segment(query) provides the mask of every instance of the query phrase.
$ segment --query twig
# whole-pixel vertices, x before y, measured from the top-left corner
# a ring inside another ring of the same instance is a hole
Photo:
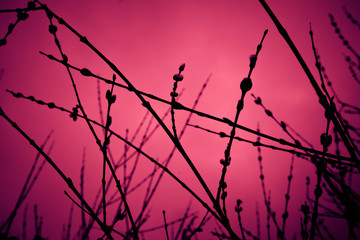
[[[206,218],[209,212],[210,211],[207,211],[200,223],[198,227],[194,229],[191,233],[187,238],[189,240],[193,237],[196,233],[204,231],[202,230],[202,226],[204,226],[206,221],[208,221],[209,220],[211,216],[208,218]]]
[[[273,221],[278,233],[278,236],[283,236],[282,232],[276,219],[275,214],[270,207],[270,192],[268,198],[266,192],[264,177],[265,178],[263,171],[262,158],[260,145],[258,145],[258,150],[257,148],[258,153],[258,157],[260,173],[260,178],[261,184],[264,200],[265,205],[268,215],[268,227],[269,225],[268,231],[270,230],[270,226],[269,224],[270,216]],[[260,137],[258,137],[257,142],[260,142]],[[259,125],[257,131],[260,132]]]
[[[216,196],[216,201],[214,202],[214,206],[219,212],[220,208],[219,203],[221,190],[223,192],[222,199],[224,203],[225,201],[226,195],[224,190],[226,185],[225,178],[226,172],[231,160],[230,154],[233,140],[235,135],[235,131],[236,127],[235,126],[237,123],[240,113],[243,108],[244,104],[244,98],[246,94],[252,87],[251,74],[256,64],[257,58],[262,46],[263,41],[268,31],[269,30],[265,30],[259,45],[257,47],[256,54],[250,57],[250,67],[249,72],[247,77],[242,80],[240,85],[241,93],[241,97],[237,104],[237,109],[234,122],[226,149],[224,152],[224,159],[219,162],[223,165],[222,172],[219,183]],[[225,216],[227,219],[226,215]]]
[[[85,168],[86,150],[85,148],[83,149],[82,164],[80,178],[80,193],[83,198],[84,196],[84,180]],[[81,234],[83,234],[85,229],[86,224],[85,213],[84,211],[81,211]],[[83,203],[81,201],[81,209],[85,208],[84,207]]]
[[[355,50],[349,43],[349,42],[342,34],[339,27],[338,27],[334,17],[332,14],[329,14],[330,19],[331,23],[335,30],[336,35],[337,34],[339,38],[342,42],[345,47],[358,59],[358,60],[360,64],[360,56]]]
[[[106,97],[108,105],[107,109],[106,118],[106,123],[104,131],[104,141],[101,147],[103,156],[103,161],[102,182],[102,187],[103,193],[102,197],[103,219],[104,224],[106,225],[106,181],[105,177],[106,173],[107,155],[107,148],[110,142],[110,138],[111,134],[109,136],[108,134],[109,128],[112,122],[112,118],[110,115],[110,110],[112,105],[115,101],[117,96],[113,94],[114,85],[112,85],[110,91],[109,89],[106,93]],[[123,196],[123,201],[125,201],[125,194],[121,194],[122,198]],[[113,74],[113,81],[114,83],[116,78]],[[135,225],[133,225],[135,233],[136,235]],[[129,218],[132,215],[130,214]],[[118,187],[121,188],[121,186]]]
[[[307,148],[300,146],[297,147],[305,151],[305,149],[313,153],[300,152],[292,149],[288,149],[275,146],[262,143],[259,141],[253,141],[242,138],[236,136],[235,135],[234,140],[245,142],[253,145],[253,147],[264,147],[272,149],[272,150],[276,150],[290,153],[291,154],[295,154],[299,156],[307,157],[310,159],[304,158],[308,160],[311,159],[317,159],[321,157],[317,154],[321,154],[321,152],[317,150]],[[328,153],[325,154],[326,157],[325,160],[330,164],[331,164],[335,166],[337,165],[342,166],[340,165],[349,166],[356,166],[352,163],[351,162],[351,158],[348,158],[343,156],[339,156]],[[222,138],[229,138],[230,136],[223,132],[216,132],[212,130],[201,127],[197,125],[188,124],[189,126],[214,134],[218,135]]]
[[[179,73],[174,75],[173,78],[174,82],[173,87],[173,91],[170,93],[171,97],[171,114],[172,126],[174,138],[178,138],[176,129],[175,120],[175,113],[174,111],[176,102],[175,99],[178,95],[177,90],[178,81],[179,82],[183,80],[183,76],[181,74],[185,67],[185,64],[182,64],[179,68]]]
[[[67,229],[66,239],[69,240],[70,240],[71,227],[72,223],[73,207],[73,205],[71,205],[69,218],[68,222]]]
[[[288,124],[287,124],[283,121],[278,121],[280,120],[276,119],[272,112],[264,106],[260,97],[257,97],[253,94],[250,95],[255,99],[254,102],[258,105],[260,105],[264,110],[267,116],[273,119],[282,129],[294,142],[297,145],[301,145],[299,141],[293,137],[291,133],[287,130]],[[307,141],[303,138],[301,137],[311,148],[313,146]],[[297,135],[299,136],[298,133]]]
[[[153,188],[149,195],[148,195],[142,210],[140,211],[143,212],[144,210],[148,205],[150,200],[154,194],[162,178],[164,173],[162,172],[161,171],[160,175],[155,183]],[[192,107],[192,109],[195,109],[207,85],[211,77],[211,74],[206,80],[201,89]],[[190,112],[180,133],[178,136],[178,140],[180,141],[180,140],[184,134],[187,127],[192,117],[192,113]],[[174,146],[171,151],[166,161],[164,166],[167,167],[176,149],[176,147]],[[140,219],[142,215],[140,214],[138,218],[138,220]]]
[[[239,198],[236,203],[235,211],[237,214],[239,227],[241,231],[242,237],[243,240],[245,240],[244,227],[243,229],[240,213],[242,212],[243,208],[241,206],[242,202]]]
[[[168,229],[167,223],[166,220],[165,212],[163,209],[162,214],[163,212],[164,225],[166,234],[167,240],[169,240]]]
[[[256,202],[256,211],[257,227],[257,238],[260,239],[261,239],[261,235],[260,224],[260,218],[259,205],[257,201]]]
[[[24,240],[26,239],[26,235],[27,219],[27,211],[28,207],[26,206],[24,210],[23,220],[22,231],[22,236]]]
[[[188,205],[185,211],[177,231],[175,235],[174,240],[177,240],[180,236],[182,230],[184,226],[185,222],[189,216],[190,209],[191,203],[191,201],[189,201]]]
[[[267,211],[267,226],[266,224],[267,232],[267,236],[268,238],[266,239],[271,240],[271,236],[270,231],[271,229],[270,224],[271,212],[269,211]],[[269,209],[271,206],[271,191],[269,191],[268,198],[264,200],[267,202],[267,206],[270,207],[266,209]]]
[[[314,55],[315,61],[315,65],[318,71],[321,82],[321,87],[331,105],[333,104],[332,100],[327,90],[325,85],[324,80],[321,69],[323,68],[321,65],[320,61],[319,63],[319,56],[317,52],[317,50],[315,46],[314,39],[313,34],[314,36],[311,26],[311,22],[310,24],[310,28],[309,32],[311,39],[312,47]]]
[[[326,162],[322,159],[321,158],[317,164],[317,182],[314,193],[315,194],[315,198],[313,210],[311,219],[310,240],[314,240],[318,214],[319,200],[322,194],[321,181],[324,172],[326,172]],[[331,143],[332,137],[328,135],[330,122],[330,117],[327,113],[326,115],[328,119],[327,123],[326,132],[321,135],[321,143],[323,147],[323,153],[327,152],[327,150]]]
[[[290,198],[290,189],[293,176],[293,170],[294,160],[295,156],[293,154],[292,157],[290,167],[290,172],[288,178],[288,182],[287,191],[285,195],[285,203],[284,212],[282,216],[283,221],[282,226],[282,232],[284,239],[285,237],[285,232],[286,220],[287,220],[289,215],[288,210],[288,206]]]

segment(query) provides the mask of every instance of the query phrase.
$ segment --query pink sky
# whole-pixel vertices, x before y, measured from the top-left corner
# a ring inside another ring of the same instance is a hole
[[[110,0],[100,2],[93,0],[43,0],[48,7],[83,35],[122,71],[136,88],[171,101],[172,77],[177,72],[180,64],[185,63],[184,78],[177,87],[184,90],[179,102],[190,108],[204,83],[211,73],[211,78],[196,109],[221,118],[233,119],[236,112],[236,104],[241,95],[239,84],[249,71],[249,56],[255,52],[265,29],[269,30],[251,77],[253,86],[245,98],[245,105],[239,119],[239,124],[255,130],[259,123],[261,131],[275,137],[292,141],[271,118],[266,116],[262,108],[254,103],[251,93],[262,98],[264,105],[271,110],[276,118],[287,123],[320,150],[319,138],[326,128],[324,112],[310,83],[291,51],[258,1],[212,0],[203,1],[186,0],[182,1]],[[91,204],[101,184],[102,156],[84,120],[73,121],[68,114],[42,106],[23,99],[17,99],[4,90],[9,89],[71,110],[77,103],[70,79],[63,66],[41,55],[39,51],[59,57],[59,52],[48,30],[49,21],[43,11],[36,11],[25,21],[19,23],[0,50],[0,69],[3,69],[0,80],[0,102],[3,109],[21,128],[40,145],[51,130],[55,130],[50,141],[55,143],[50,156],[78,187],[83,151],[86,147],[85,197]],[[318,81],[309,33],[310,21],[314,32],[315,43],[328,76],[341,99],[356,105],[359,101],[359,85],[353,80],[343,55],[353,56],[342,44],[330,23],[329,13],[333,14],[343,34],[355,49],[359,49],[360,30],[350,23],[343,11],[343,5],[356,17],[360,9],[360,3],[355,0],[337,1],[333,0],[301,1],[272,0],[267,2],[286,29]],[[262,239],[266,236],[266,214],[259,176],[257,149],[250,144],[235,141],[232,148],[232,161],[226,176],[228,191],[227,206],[233,229],[240,235],[234,210],[236,199],[243,199],[242,216],[244,227],[256,235],[256,201],[259,205]],[[70,192],[65,183],[50,166],[46,165],[33,189],[20,209],[12,227],[11,235],[21,236],[24,207],[28,205],[28,239],[34,234],[33,205],[37,204],[44,223],[41,235],[50,239],[60,239],[63,225],[67,223],[72,202],[64,194],[64,190]],[[0,119],[0,224],[4,222],[14,206],[37,152],[5,120]],[[180,142],[215,195],[221,172],[219,161],[223,156],[228,140],[189,126]],[[166,175],[151,203],[150,219],[142,228],[147,229],[162,224],[162,210],[166,211],[167,220],[171,221],[183,216],[188,203],[192,202],[191,211],[198,214],[197,225],[206,212],[179,184]],[[280,222],[284,206],[291,155],[267,149],[262,149],[266,188],[271,191],[271,202]],[[86,67],[95,73],[110,80],[113,73],[104,62],[67,29],[54,21],[63,50],[72,65],[81,68]],[[286,236],[300,238],[300,207],[305,201],[305,177],[311,176],[310,192],[315,188],[315,167],[307,161],[295,158]],[[131,137],[147,111],[136,96],[120,88],[115,88],[116,101],[111,110],[112,130],[123,136],[128,128]],[[74,78],[87,115],[100,122],[96,79],[84,77],[74,70]],[[211,206],[210,201],[180,154],[176,152],[168,168],[187,184]],[[173,144],[160,128],[142,150],[161,162],[168,156]],[[230,133],[231,129],[228,125],[194,115],[190,123],[218,132]],[[141,157],[133,185],[153,170],[153,164]],[[128,197],[130,207],[136,217],[146,188],[142,188]],[[5,35],[9,24],[16,21],[16,13],[0,13],[0,39]],[[1,0],[0,9],[26,8],[27,0]],[[111,138],[111,150],[116,160],[123,155],[124,144],[115,138]],[[213,218],[197,236],[201,239],[216,239],[210,234],[216,226]],[[80,210],[74,206],[72,237],[76,234],[80,221]],[[177,129],[181,129],[188,114],[184,111],[175,111]],[[165,104],[149,100],[156,112],[162,116],[169,107]],[[106,112],[105,91],[111,87],[101,82],[102,110]],[[148,235],[147,239],[165,239],[165,231],[162,229]],[[255,141],[256,136],[237,129],[237,136]],[[102,236],[97,225],[92,232],[91,239]],[[116,224],[117,230],[124,230],[125,223]],[[134,143],[139,146],[144,129]],[[171,129],[171,121],[169,117],[164,121]],[[98,135],[103,136],[101,129],[96,128]],[[277,144],[263,139],[262,143]],[[118,176],[123,179],[123,172],[119,170]],[[355,122],[359,119],[352,116],[351,121]],[[273,237],[277,235],[272,225]],[[341,154],[348,156],[343,148]],[[123,84],[119,76],[116,81]],[[114,213],[109,212],[110,220]],[[340,227],[344,222],[338,221]]]

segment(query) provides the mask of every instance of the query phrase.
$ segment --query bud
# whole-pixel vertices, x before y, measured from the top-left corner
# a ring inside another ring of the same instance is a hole
[[[17,14],[18,19],[19,21],[24,20],[26,20],[29,16],[29,14],[25,12],[19,11]]]
[[[61,18],[56,19],[58,20],[58,23],[62,25],[65,24],[65,21]]]
[[[322,133],[320,138],[320,142],[323,146],[327,147],[331,145],[332,141],[332,137],[333,136],[329,135],[327,137],[325,133]]]
[[[261,99],[259,96],[254,102],[259,105],[263,104],[262,103]]]
[[[111,91],[109,90],[107,90],[106,94],[106,98],[109,102],[110,101],[111,95]]]
[[[222,159],[220,160],[220,164],[224,166],[225,167],[230,165],[230,157],[229,160],[225,161],[227,160]]]
[[[8,34],[12,33],[12,32],[14,28],[14,24],[10,23],[8,27]]]
[[[173,77],[174,80],[177,81],[182,81],[183,80],[183,76],[180,74],[175,74]]]
[[[249,64],[250,68],[254,68],[257,60],[257,56],[255,55],[251,55],[250,58],[250,66]]]
[[[310,213],[310,209],[308,205],[306,204],[301,206],[301,211],[306,215],[308,215]]]
[[[31,10],[35,9],[35,5],[36,6],[34,1],[30,1],[29,3],[28,1],[27,7]]]
[[[81,74],[85,76],[92,76],[93,75],[91,71],[86,68],[82,68],[80,71]]]
[[[221,199],[224,200],[225,200],[226,196],[227,198],[227,193],[225,190],[221,195]]]
[[[170,94],[171,97],[177,97],[178,95],[178,93],[174,92],[176,93],[172,92]]]
[[[55,25],[51,24],[50,26],[49,24],[49,31],[51,34],[55,34],[57,31],[57,27]]]
[[[184,71],[185,65],[185,63],[184,63],[180,65],[179,70],[180,72]]]
[[[111,105],[112,104],[116,101],[116,95],[112,95],[109,101]]]
[[[219,134],[221,138],[223,138],[227,136],[224,132],[220,132]]]
[[[115,218],[118,220],[122,220],[125,219],[126,215],[126,214],[125,210],[122,214],[121,209],[119,209],[117,213]]]
[[[223,189],[227,188],[227,183],[224,181],[220,183],[220,187]]]
[[[252,82],[250,78],[245,78],[241,81],[240,88],[242,91],[243,92],[245,93],[249,91],[252,87]]]
[[[4,39],[0,39],[0,46],[2,46],[6,45],[7,41],[5,38]]]
[[[48,107],[51,109],[56,107],[56,106],[53,102],[49,102],[51,103],[48,103]]]
[[[265,110],[265,113],[270,117],[274,116],[273,115],[271,111],[269,110]]]
[[[242,202],[239,198],[236,203],[235,211],[238,213],[240,213],[242,211],[242,207],[241,206]]]

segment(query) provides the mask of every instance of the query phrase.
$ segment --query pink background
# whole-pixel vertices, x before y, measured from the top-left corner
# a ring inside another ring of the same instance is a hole
[[[212,0],[190,0],[180,1],[112,0],[102,1],[88,0],[62,1],[48,0],[43,2],[84,36],[112,61],[138,89],[169,100],[173,82],[172,78],[181,63],[186,63],[183,80],[178,87],[185,90],[179,101],[186,106],[191,107],[204,81],[211,73],[211,79],[200,100],[197,110],[233,120],[240,95],[239,83],[249,70],[249,56],[254,53],[265,29],[269,29],[252,76],[253,86],[250,93],[261,97],[265,106],[271,110],[276,118],[287,123],[320,150],[319,136],[327,129],[324,113],[309,82],[297,61],[258,1]],[[8,89],[71,109],[77,104],[70,80],[64,67],[39,54],[39,50],[59,58],[59,53],[48,30],[49,21],[43,11],[30,12],[30,18],[19,24],[7,39],[7,45],[0,48],[0,67],[3,71],[0,81],[0,103],[4,111],[28,134],[40,145],[50,131],[55,130],[51,139],[55,145],[50,155],[63,171],[79,186],[82,152],[86,147],[85,197],[91,204],[101,183],[102,156],[85,122],[81,120],[75,122],[66,114],[23,99],[16,99],[4,91]],[[348,21],[343,11],[343,5],[359,20],[360,4],[355,0],[338,1],[334,0],[300,1],[273,0],[268,3],[289,33],[314,75],[318,80],[309,34],[309,23],[311,22],[316,45],[328,75],[341,100],[358,104],[359,85],[352,79],[343,55],[351,55],[334,32],[327,14],[332,13],[349,42],[355,49],[359,49],[359,29]],[[234,210],[236,199],[243,199],[242,216],[244,227],[256,234],[256,201],[260,211],[261,237],[266,237],[266,213],[260,183],[256,148],[250,144],[234,141],[231,162],[226,178],[229,196],[227,201],[229,216],[236,232],[240,234]],[[29,197],[20,209],[13,225],[11,233],[20,237],[24,207],[28,205],[28,237],[33,235],[33,205],[37,204],[44,222],[42,235],[51,239],[60,239],[63,224],[67,224],[71,202],[63,193],[68,187],[50,166],[46,165]],[[37,152],[7,122],[0,119],[0,224],[6,219],[14,205]],[[214,194],[221,174],[220,160],[227,144],[226,139],[189,127],[181,141],[184,147]],[[151,204],[151,219],[142,227],[146,229],[162,224],[162,210],[166,211],[168,221],[182,217],[189,202],[193,202],[190,210],[199,214],[198,223],[206,211],[170,177],[165,176]],[[262,148],[266,188],[271,191],[271,203],[280,220],[284,205],[291,155]],[[311,163],[295,158],[286,236],[300,238],[300,207],[305,201],[305,177],[311,176],[310,193],[315,187],[315,169]],[[69,31],[55,21],[58,28],[58,37],[70,63],[80,68],[87,67],[94,73],[110,79],[113,73],[98,57]],[[147,111],[133,94],[119,88],[114,89],[117,99],[111,110],[113,121],[112,129],[124,137],[127,128],[131,137]],[[262,132],[291,141],[247,93],[244,110],[240,113],[239,124],[255,130],[259,123]],[[84,77],[74,71],[74,76],[85,110],[90,118],[100,121],[97,97],[97,83],[95,79]],[[173,172],[209,203],[208,199],[182,157],[177,152],[168,167]],[[162,130],[158,130],[143,150],[161,162],[168,156],[173,145]],[[231,132],[229,126],[193,115],[191,123],[217,131]],[[129,196],[130,207],[136,217],[143,199],[144,188]],[[6,33],[8,24],[16,21],[16,13],[1,13],[0,18],[0,39]],[[145,158],[141,158],[134,184],[152,171],[153,167]],[[16,0],[0,0],[0,9],[25,7],[28,1]],[[216,226],[213,218],[198,235],[199,239],[216,239],[209,234]],[[122,155],[124,144],[112,137],[111,148],[116,160]],[[72,237],[78,228],[81,210],[74,208]],[[177,111],[175,117],[179,130],[188,114],[183,111]],[[151,104],[161,116],[169,106],[150,100]],[[165,239],[165,233],[163,229],[147,235],[147,239]],[[111,87],[101,82],[103,111],[106,111],[105,91]],[[255,136],[237,129],[237,136],[256,141]],[[345,221],[337,221],[338,234],[347,233]],[[97,225],[92,232],[92,238],[101,236]],[[356,124],[359,118],[346,116]],[[117,223],[117,229],[123,229],[123,223]],[[170,117],[164,121],[171,128]],[[263,139],[263,143],[276,144]],[[97,132],[102,136],[102,131],[96,127]],[[133,142],[138,145],[141,137]],[[332,227],[332,220],[325,220]],[[274,238],[277,233],[272,225]],[[117,82],[124,83],[118,77]]]

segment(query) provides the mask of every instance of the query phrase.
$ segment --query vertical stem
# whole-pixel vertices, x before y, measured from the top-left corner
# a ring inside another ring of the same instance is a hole
[[[169,240],[168,228],[166,220],[165,212],[163,209],[162,214],[163,212],[163,216],[165,228],[167,240]]]

